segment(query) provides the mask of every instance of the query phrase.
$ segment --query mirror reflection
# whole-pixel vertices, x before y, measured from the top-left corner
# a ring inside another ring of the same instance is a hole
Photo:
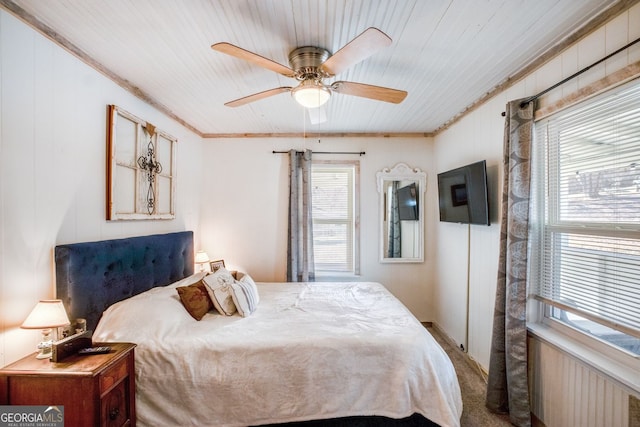
[[[423,262],[423,242],[424,230],[423,225],[424,193],[426,186],[426,174],[418,169],[413,169],[402,163],[391,169],[385,169],[377,174],[380,197],[380,262]]]
[[[419,249],[417,245],[419,229],[418,219],[417,182],[409,182],[384,180],[383,184],[385,193],[385,206],[384,231],[385,235],[384,242],[384,252],[387,258],[400,258],[404,257],[413,258],[417,257],[419,253]]]

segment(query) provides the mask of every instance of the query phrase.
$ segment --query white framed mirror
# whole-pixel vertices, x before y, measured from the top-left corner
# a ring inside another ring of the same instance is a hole
[[[379,197],[379,221],[380,225],[379,246],[379,257],[381,263],[416,263],[424,261],[424,205],[426,186],[426,173],[417,168],[412,168],[404,163],[398,163],[392,169],[386,168],[376,174]]]

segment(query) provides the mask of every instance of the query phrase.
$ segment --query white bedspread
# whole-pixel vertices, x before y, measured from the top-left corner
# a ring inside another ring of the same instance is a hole
[[[458,426],[462,410],[462,401],[455,371],[448,357],[417,319],[382,285],[375,283],[259,283],[260,305],[250,317],[224,316],[211,311],[200,321],[194,320],[181,305],[175,287],[196,281],[203,276],[197,274],[173,285],[154,289],[113,305],[104,314],[94,334],[94,341],[119,341],[136,343],[136,408],[139,426],[193,425],[204,426],[242,426],[360,415],[374,415],[402,418],[417,412],[442,426]]]

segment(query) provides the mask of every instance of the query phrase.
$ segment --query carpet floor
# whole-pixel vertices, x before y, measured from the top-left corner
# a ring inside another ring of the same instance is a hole
[[[429,331],[449,356],[456,370],[461,390],[463,402],[463,413],[461,419],[461,427],[494,427],[511,426],[508,416],[494,414],[489,411],[485,406],[486,383],[479,370],[473,367],[466,354],[458,348],[452,345],[450,341],[441,335],[438,330],[432,327],[427,327]]]

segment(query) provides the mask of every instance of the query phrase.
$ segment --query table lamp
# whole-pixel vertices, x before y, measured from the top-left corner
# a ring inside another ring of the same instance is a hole
[[[204,272],[204,264],[208,262],[209,262],[209,258],[206,252],[201,250],[197,252],[195,258],[195,263],[200,265],[200,272]]]
[[[39,359],[51,358],[52,354],[52,346],[53,338],[51,337],[52,329],[68,325],[70,324],[67,314],[63,305],[62,300],[40,300],[23,323],[20,328],[29,329],[42,329],[42,340],[37,347],[40,351],[35,357]]]

